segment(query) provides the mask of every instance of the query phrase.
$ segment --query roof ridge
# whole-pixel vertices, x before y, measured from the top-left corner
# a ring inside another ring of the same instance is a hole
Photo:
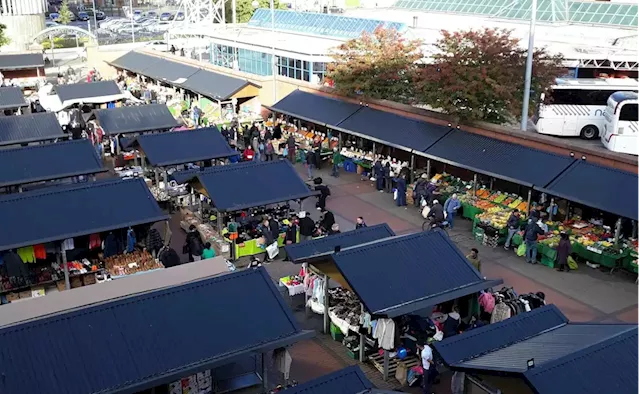
[[[91,142],[86,139],[81,139],[77,140],[68,140],[62,141],[55,143],[47,144],[29,145],[24,147],[20,146],[3,149],[0,150],[0,154],[5,152],[16,151],[21,151],[42,149],[47,148],[57,147],[65,145],[70,145],[76,143],[76,144],[88,142]]]
[[[14,194],[10,194],[0,197],[0,203],[5,203],[9,201],[26,199],[40,197],[46,195],[59,194],[61,193],[77,191],[91,188],[106,187],[127,182],[131,183],[136,182],[141,184],[145,181],[141,178],[124,179],[116,178],[110,178],[108,179],[103,179],[91,182],[78,184],[62,185],[67,187],[58,188],[58,187],[40,189]]]

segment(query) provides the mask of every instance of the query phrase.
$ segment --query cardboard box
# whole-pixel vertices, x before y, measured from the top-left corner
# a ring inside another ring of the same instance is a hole
[[[20,297],[19,298],[19,293],[7,293],[6,296],[7,301],[10,302],[18,300]]]
[[[39,286],[41,287],[33,287],[31,290],[31,297],[34,298],[41,297],[46,295],[46,292],[44,286]]]
[[[31,290],[25,290],[27,291],[23,291],[19,292],[19,298],[22,299],[27,299],[32,297],[32,295]]]

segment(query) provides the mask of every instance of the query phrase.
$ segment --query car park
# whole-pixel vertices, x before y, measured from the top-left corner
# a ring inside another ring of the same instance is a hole
[[[174,16],[172,13],[168,12],[163,12],[160,16],[160,21],[172,21],[174,17]]]

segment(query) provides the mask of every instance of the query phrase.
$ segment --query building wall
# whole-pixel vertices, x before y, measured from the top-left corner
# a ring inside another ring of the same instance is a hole
[[[45,0],[2,0],[1,4],[0,23],[5,25],[7,28],[5,32],[10,40],[9,44],[1,48],[2,51],[24,51],[28,49],[37,33],[44,29],[45,25],[45,20],[44,16],[45,8]]]

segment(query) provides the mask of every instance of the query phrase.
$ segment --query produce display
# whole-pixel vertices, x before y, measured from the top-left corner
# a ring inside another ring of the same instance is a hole
[[[491,192],[490,190],[482,188],[482,189],[477,190],[474,197],[472,192],[466,193],[460,197],[461,202],[466,203],[484,211],[488,211],[491,208],[497,207],[510,210],[517,209],[525,213],[527,209],[527,202],[517,195],[499,192],[500,191]]]
[[[492,206],[482,213],[477,216],[477,217],[480,222],[500,230],[501,229],[506,228],[508,220],[511,214],[512,210],[503,207],[497,206]]]

